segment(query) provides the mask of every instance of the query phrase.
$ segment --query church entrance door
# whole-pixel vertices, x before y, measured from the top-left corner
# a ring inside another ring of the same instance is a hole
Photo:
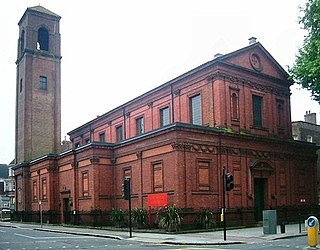
[[[265,178],[254,178],[254,199],[255,213],[255,217],[256,221],[261,221],[263,220],[262,215],[263,211],[265,208],[265,203],[266,191],[268,190],[266,186],[267,184],[267,179]]]

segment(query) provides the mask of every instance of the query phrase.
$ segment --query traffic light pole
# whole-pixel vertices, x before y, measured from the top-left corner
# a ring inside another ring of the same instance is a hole
[[[223,166],[223,171],[222,176],[223,182],[222,180],[223,188],[223,201],[222,216],[223,220],[224,234],[224,241],[226,241],[226,200],[225,202],[226,198],[226,188],[225,171],[225,166]]]
[[[132,238],[132,225],[131,210],[131,193],[130,191],[129,204],[129,220],[130,234],[130,238]]]
[[[122,194],[124,199],[127,200],[128,200],[128,207],[129,205],[128,211],[129,209],[128,214],[129,223],[130,233],[130,238],[132,238],[132,226],[131,209],[131,179],[129,178],[127,179],[125,179],[123,184],[122,185]]]
[[[131,210],[131,180],[130,178],[128,179],[129,183],[128,197],[129,205],[129,223],[130,233],[129,237],[132,238],[132,225]]]

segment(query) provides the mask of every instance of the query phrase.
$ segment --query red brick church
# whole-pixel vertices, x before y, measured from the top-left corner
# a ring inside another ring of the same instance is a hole
[[[201,65],[98,117],[69,132],[72,148],[61,152],[57,146],[60,142],[60,85],[60,41],[59,26],[60,16],[40,6],[26,9],[19,23],[19,46],[17,62],[16,164],[15,168],[17,218],[23,220],[36,220],[41,205],[46,219],[50,222],[72,223],[76,214],[79,223],[86,223],[89,212],[109,213],[113,208],[127,210],[129,204],[122,197],[122,184],[125,178],[130,178],[132,183],[132,207],[148,208],[147,199],[149,194],[167,193],[169,205],[175,203],[188,217],[196,214],[204,208],[209,208],[219,214],[222,206],[222,170],[224,166],[234,177],[234,189],[227,193],[226,202],[230,219],[238,223],[246,223],[261,220],[262,209],[277,209],[279,218],[294,220],[298,210],[311,211],[317,203],[316,144],[292,140],[291,132],[290,89],[291,83],[286,72],[272,56],[255,38],[251,38],[248,46],[224,55],[216,55],[214,59]],[[49,134],[46,126],[53,126]],[[46,110],[39,112],[43,106]],[[48,125],[42,126],[44,120]]]

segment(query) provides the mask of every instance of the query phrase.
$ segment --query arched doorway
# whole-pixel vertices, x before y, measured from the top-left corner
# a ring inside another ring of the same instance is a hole
[[[70,224],[71,220],[71,215],[72,203],[70,195],[70,190],[65,190],[61,192],[60,192],[62,204],[61,211],[62,219],[61,217],[61,222],[65,224]]]
[[[253,183],[252,187],[254,191],[254,198],[255,220],[257,221],[261,221],[263,220],[262,216],[263,210],[268,209],[270,209],[270,199],[269,201],[270,193],[270,187],[271,179],[274,173],[274,168],[268,163],[264,161],[256,160],[255,160],[251,162],[250,167],[252,182]]]

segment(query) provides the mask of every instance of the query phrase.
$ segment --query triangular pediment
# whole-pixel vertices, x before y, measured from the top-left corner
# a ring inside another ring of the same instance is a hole
[[[258,42],[241,49],[228,54],[221,57],[220,61],[234,66],[238,68],[244,68],[247,70],[257,73],[259,73],[277,78],[283,80],[288,80],[288,74],[281,66],[262,45]]]

